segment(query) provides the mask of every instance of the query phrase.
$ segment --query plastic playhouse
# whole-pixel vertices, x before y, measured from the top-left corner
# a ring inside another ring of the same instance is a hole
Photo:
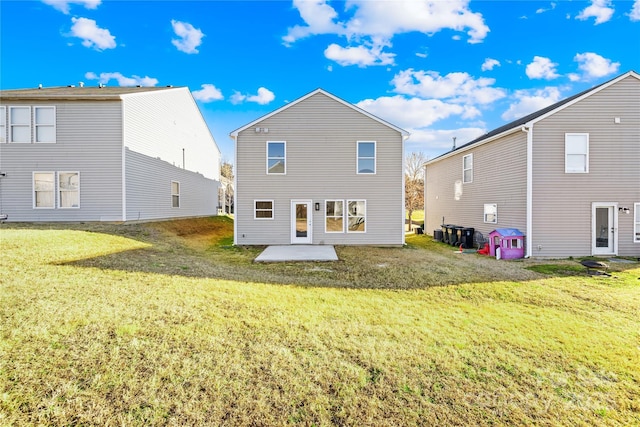
[[[524,234],[516,228],[500,228],[489,233],[489,255],[494,256],[498,259],[516,259],[524,257]]]

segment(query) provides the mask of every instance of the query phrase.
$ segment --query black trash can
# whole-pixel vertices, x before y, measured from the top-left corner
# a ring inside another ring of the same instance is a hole
[[[461,236],[460,241],[463,248],[469,249],[474,247],[474,232],[475,232],[474,228],[470,228],[469,227],[465,228],[461,228]]]
[[[449,235],[450,227],[453,225],[449,224],[442,224],[441,229],[442,227],[442,241],[445,243],[449,244]]]
[[[460,243],[462,235],[462,229],[465,227],[458,226],[454,226],[452,229],[452,233],[450,237],[450,243],[451,245],[456,246],[460,245]]]
[[[442,230],[437,230],[437,229],[433,231],[433,237],[435,241],[442,242],[443,240],[443,234]]]

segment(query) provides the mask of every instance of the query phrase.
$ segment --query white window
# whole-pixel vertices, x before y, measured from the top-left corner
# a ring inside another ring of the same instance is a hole
[[[468,154],[463,157],[463,183],[471,183],[473,180],[473,154]]]
[[[2,106],[0,106],[0,143],[5,143],[6,141],[6,107]]]
[[[179,208],[180,206],[180,183],[175,181],[171,181],[171,189],[172,207],[175,208]]]
[[[325,232],[330,233],[340,233],[344,232],[344,202],[341,200],[326,200],[325,203]]]
[[[10,135],[9,142],[16,143],[31,143],[31,107],[10,107],[9,111]]]
[[[347,200],[348,212],[348,227],[347,231],[350,233],[359,232],[366,232],[366,200]]]
[[[640,243],[640,203],[634,203],[634,243]]]
[[[40,107],[36,106],[34,109],[35,137],[35,142],[40,143],[56,143],[55,111],[55,107]]]
[[[376,174],[376,142],[372,141],[357,141],[357,174]]]
[[[274,203],[273,200],[255,200],[254,203],[254,219],[273,219],[274,215],[273,208]]]
[[[484,223],[497,223],[497,204],[484,204]]]
[[[565,173],[588,173],[589,161],[589,133],[565,133]]]
[[[286,174],[286,142],[278,141],[267,141],[267,174]]]
[[[59,197],[58,202],[60,208],[79,208],[79,172],[58,172],[58,189]]]
[[[33,172],[33,208],[48,208],[53,209],[55,206],[55,172]]]

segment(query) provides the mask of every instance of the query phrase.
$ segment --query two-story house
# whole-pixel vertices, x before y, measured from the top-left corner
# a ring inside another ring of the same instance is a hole
[[[525,234],[525,256],[554,257],[601,255],[640,256],[640,74],[630,71],[604,83],[499,128],[426,163],[425,196],[425,231],[439,230],[444,223],[474,228],[485,236],[497,228],[517,228]]]
[[[131,221],[215,215],[217,211],[217,199],[220,170],[220,152],[188,88],[184,87],[92,87],[81,85],[65,87],[6,90],[0,91],[0,213],[10,221]]]
[[[404,245],[404,141],[408,136],[407,132],[321,89],[318,89],[232,132],[231,136],[235,141],[236,182],[235,187],[235,245],[337,244],[360,245]]]

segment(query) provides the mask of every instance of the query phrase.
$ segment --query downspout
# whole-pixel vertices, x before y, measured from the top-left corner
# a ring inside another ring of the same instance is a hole
[[[405,174],[406,163],[405,154],[405,141],[410,137],[407,135],[401,135],[401,145],[402,167],[402,204],[401,209],[402,217],[401,238],[401,242],[403,246],[406,244],[405,235],[405,226],[406,206],[406,202],[405,187],[406,189]],[[411,229],[411,224],[409,224],[409,232]]]
[[[121,176],[122,182],[122,221],[126,222],[127,218],[126,213],[126,153],[126,129],[125,122],[126,124],[125,115],[125,99],[121,98],[121,115],[122,137],[122,150],[121,154],[122,158],[121,160],[122,164]]]
[[[238,246],[238,231],[237,227],[238,223],[238,188],[237,184],[238,176],[237,164],[238,152],[238,143],[239,133],[234,134],[236,135],[231,135],[231,137],[234,141],[234,165],[235,171],[233,181],[234,182],[233,186],[234,208],[233,214],[234,222],[233,220],[234,234],[234,246]]]
[[[532,197],[533,184],[532,182],[533,176],[533,124],[529,124],[522,127],[521,130],[527,134],[526,181],[526,229],[525,233],[527,241],[526,248],[525,258],[530,258],[532,255]]]

